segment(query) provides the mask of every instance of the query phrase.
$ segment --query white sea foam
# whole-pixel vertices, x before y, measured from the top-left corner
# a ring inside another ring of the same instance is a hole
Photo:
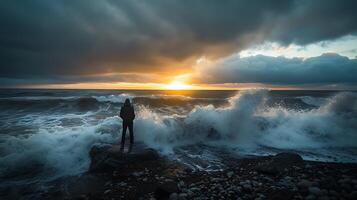
[[[324,104],[325,104],[328,99],[327,98],[317,97],[305,96],[301,96],[303,97],[297,97],[300,99],[305,103],[309,105],[316,106],[320,106]]]
[[[8,135],[1,135],[0,177],[5,176],[15,176],[19,174],[36,172],[38,170],[48,178],[67,175],[75,174],[86,171],[90,163],[88,152],[93,144],[99,142],[113,142],[118,138],[117,130],[121,128],[118,117],[110,117],[100,121],[98,124],[92,124],[86,123],[82,125],[74,127],[65,127],[58,125],[54,122],[50,125],[42,127],[34,134],[14,136]],[[46,173],[52,172],[51,175]]]
[[[175,118],[161,116],[147,109],[142,109],[139,114],[140,118],[136,121],[135,128],[140,139],[152,147],[169,151],[176,146],[196,143],[215,144],[220,145],[252,148],[262,146],[292,150],[328,148],[357,148],[357,118],[356,114],[357,96],[353,93],[341,93],[328,99],[325,104],[318,108],[307,111],[299,111],[278,107],[269,108],[264,104],[269,97],[267,91],[261,90],[258,91],[245,91],[230,99],[230,106],[223,108],[215,108],[211,106],[202,107],[198,106],[188,114],[185,120],[181,121]]]
[[[132,99],[134,98],[130,95],[125,93],[122,94],[116,95],[99,96],[93,96],[97,101],[102,102],[121,103],[122,103],[127,99]]]
[[[143,106],[136,106],[137,116],[134,126],[135,138],[164,153],[173,153],[175,148],[187,145],[203,144],[215,147],[241,148],[247,153],[257,153],[257,149],[264,147],[308,152],[312,152],[318,157],[320,153],[324,155],[334,154],[336,148],[357,148],[357,97],[355,93],[340,93],[326,100],[324,104],[315,109],[298,111],[280,107],[268,107],[265,102],[270,98],[266,90],[243,91],[230,99],[227,107],[217,108],[213,106],[196,106],[187,116],[177,115],[162,115]],[[33,134],[12,135],[0,134],[0,176],[9,176],[19,174],[24,171],[28,171],[28,167],[42,168],[45,173],[54,172],[55,176],[62,175],[75,174],[85,171],[88,167],[90,162],[88,153],[92,145],[97,142],[107,142],[111,143],[117,141],[122,121],[117,117],[110,116],[98,119],[97,113],[93,112],[78,114],[45,116],[32,114],[18,121],[19,125],[27,125],[32,124],[37,128]],[[61,123],[62,119],[78,120],[82,121],[78,125],[66,126]],[[120,101],[129,96],[122,95],[101,100]],[[347,158],[356,163],[356,154],[348,154]]]

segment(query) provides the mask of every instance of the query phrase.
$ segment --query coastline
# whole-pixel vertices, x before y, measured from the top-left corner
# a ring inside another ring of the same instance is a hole
[[[225,168],[220,171],[193,171],[183,164],[169,160],[163,156],[155,157],[155,152],[149,153],[144,149],[132,154],[130,159],[126,159],[129,154],[119,155],[117,151],[112,154],[107,154],[107,149],[99,153],[100,158],[105,152],[105,159],[120,161],[122,163],[116,163],[112,169],[102,167],[98,170],[87,172],[78,176],[65,177],[49,183],[47,189],[34,191],[37,194],[31,194],[31,191],[15,191],[19,195],[23,194],[22,199],[66,199],[174,199],[262,199],[357,199],[357,163],[337,163],[310,161],[302,160],[299,155],[291,153],[284,153],[273,156],[254,156],[242,158],[227,157],[223,160]],[[20,196],[14,196],[10,193],[1,195],[7,199],[16,199]]]

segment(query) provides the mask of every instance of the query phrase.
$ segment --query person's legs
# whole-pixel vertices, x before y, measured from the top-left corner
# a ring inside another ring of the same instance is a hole
[[[128,126],[128,124],[127,123],[123,121],[122,126],[122,133],[121,146],[122,150],[124,148],[125,140],[126,131]]]
[[[128,124],[130,136],[130,143],[128,151],[129,152],[133,151],[132,150],[134,140],[133,129],[133,122],[132,122]]]
[[[127,125],[129,126],[130,139],[130,143],[133,144],[134,140],[133,127],[133,122],[131,122]]]

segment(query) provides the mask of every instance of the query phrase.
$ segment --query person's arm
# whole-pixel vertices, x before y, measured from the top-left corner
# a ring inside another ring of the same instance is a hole
[[[132,120],[136,119],[135,118],[134,106],[133,108],[132,106]]]
[[[120,114],[120,118],[124,119],[123,118],[123,107],[121,107]]]

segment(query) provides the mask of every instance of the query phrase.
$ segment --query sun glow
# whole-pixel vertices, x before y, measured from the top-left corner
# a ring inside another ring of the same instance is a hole
[[[174,81],[172,82],[166,86],[166,89],[173,90],[181,90],[190,89],[193,87],[191,86],[179,81]]]

